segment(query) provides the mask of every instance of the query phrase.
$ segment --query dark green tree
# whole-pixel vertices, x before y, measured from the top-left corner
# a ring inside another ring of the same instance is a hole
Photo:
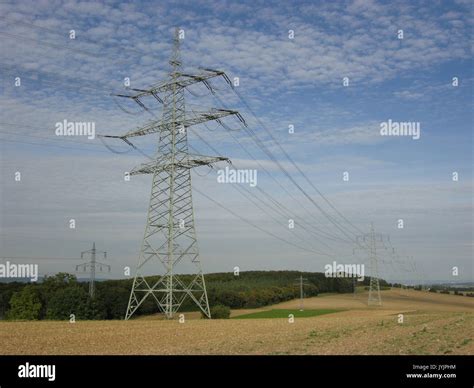
[[[10,300],[10,309],[7,314],[7,318],[13,320],[35,320],[39,319],[42,305],[39,294],[35,288],[31,285],[26,285],[22,290],[18,292],[14,292]]]
[[[104,306],[105,319],[123,319],[125,314],[128,303],[130,292],[129,288],[114,286],[107,286],[100,287],[97,291],[97,300]]]
[[[228,306],[220,305],[215,305],[217,306],[212,306],[210,310],[212,319],[228,319],[230,316],[230,309]]]
[[[69,319],[71,314],[74,314],[76,319],[89,319],[90,313],[89,297],[84,288],[76,285],[59,289],[52,295],[48,303],[46,313],[46,318],[60,320]]]

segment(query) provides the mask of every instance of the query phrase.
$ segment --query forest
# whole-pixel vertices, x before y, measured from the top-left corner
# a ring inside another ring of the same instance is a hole
[[[22,283],[18,282],[0,283],[0,319],[17,320],[69,320],[71,315],[81,320],[123,319],[127,306],[133,279],[129,279],[97,281],[94,297],[88,295],[88,282],[78,280],[73,274],[59,273],[34,283]],[[298,279],[301,275],[305,278],[304,297],[312,297],[322,293],[345,293],[353,291],[353,279],[341,277],[337,278],[328,278],[322,273],[290,271],[246,271],[236,276],[232,273],[214,273],[205,275],[208,297],[210,306],[224,306],[231,309],[248,308],[255,308],[274,304],[300,297]],[[158,308],[153,298],[148,297],[137,311],[135,315],[145,315],[157,313]],[[197,308],[188,297],[181,307],[180,311],[195,311]],[[367,276],[363,282],[356,282],[356,285],[368,285],[371,279]],[[151,276],[146,279],[150,284],[159,277]],[[181,275],[180,280],[189,281],[189,275]],[[388,285],[385,281],[380,280],[381,287]]]

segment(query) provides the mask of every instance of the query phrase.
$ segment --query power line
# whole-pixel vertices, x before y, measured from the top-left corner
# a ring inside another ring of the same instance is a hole
[[[359,228],[352,224],[323,194],[314,184],[300,168],[288,154],[282,146],[258,117],[249,105],[244,99],[241,94],[237,91],[235,87],[231,87],[231,88],[255,118],[260,125],[266,132],[290,162],[298,171],[304,178],[308,183],[325,201],[336,213],[358,232],[362,232]]]
[[[280,215],[287,216],[288,220],[294,218],[290,213],[289,209],[282,204],[258,186],[254,187],[265,197],[272,203],[274,204],[274,208],[276,212]],[[218,152],[203,136],[199,134],[195,131],[193,131],[197,137],[209,147],[214,152]],[[251,196],[256,198],[266,205],[266,206],[271,207],[270,205],[262,200],[257,196],[249,191],[249,189],[245,188],[241,188],[241,190],[245,190]],[[314,235],[319,239],[320,236],[312,230],[305,227],[304,222],[302,222],[301,227],[304,230]],[[328,244],[321,240],[322,244],[326,246],[327,248],[332,249]],[[269,171],[265,170],[269,176],[273,176],[267,172]],[[237,168],[232,161],[232,165]],[[294,232],[291,228],[290,230]],[[286,210],[286,214],[284,213]]]
[[[3,131],[0,131],[0,134],[12,135],[17,136],[21,136],[37,138],[50,140],[57,141],[65,141],[71,143],[88,145],[93,146],[98,146],[102,147],[102,145],[90,142],[77,141],[72,139],[60,137],[56,138],[49,137],[30,134],[19,133]],[[29,128],[33,129],[34,127],[31,126],[21,125],[10,123],[0,122],[0,126],[4,125],[16,128]],[[37,132],[38,131],[40,130],[36,128]]]
[[[287,190],[285,186],[281,184],[279,180],[274,177],[250,152],[246,147],[244,147],[237,137],[231,132],[228,132],[231,136],[250,158],[255,162],[256,162],[260,169],[265,172],[268,176],[284,190],[286,194],[290,196],[294,201],[294,203],[300,206],[304,210],[305,214],[310,214],[309,210],[289,191]],[[330,234],[327,232],[315,226],[310,226],[302,217],[301,222],[302,227],[317,238],[323,237],[328,239],[335,240],[339,242],[347,242],[352,243],[352,242]],[[263,190],[259,187],[257,187],[257,190],[265,194],[272,202],[277,203],[277,206],[286,210],[287,214],[291,213],[289,209],[275,199],[271,197],[271,195],[263,192]],[[200,135],[196,133],[199,139],[209,146],[210,146],[208,142]],[[322,243],[327,246],[324,242]]]
[[[280,241],[297,248],[308,252],[313,253],[321,254],[323,253],[313,251],[278,236],[273,233],[262,228],[256,224],[244,218],[238,214],[216,201],[201,191],[194,187],[193,189],[200,194],[216,205],[225,210],[234,216],[238,218],[244,222],[266,234]]]
[[[283,227],[279,221],[274,217],[266,211],[253,200],[251,195],[247,194],[245,194],[240,190],[245,190],[237,185],[233,186],[234,188],[241,192],[242,196],[243,195],[258,208],[270,217],[279,225]],[[317,254],[332,257],[334,257],[334,255],[328,254],[324,252],[311,248],[310,250]],[[298,239],[304,243],[306,243],[306,241],[296,233],[294,229],[289,229],[291,233],[295,235]],[[264,200],[259,199],[261,202],[265,204]],[[259,198],[255,196],[254,198]]]
[[[70,149],[83,151],[90,152],[94,152],[109,153],[109,151],[101,150],[93,150],[84,148],[70,147],[59,145],[54,144],[34,143],[23,141],[18,140],[0,139],[0,143],[3,142],[16,143],[32,145],[36,146],[53,147],[61,148],[66,149]]]
[[[5,134],[10,135],[36,138],[48,140],[63,141],[71,143],[79,144],[83,144],[89,146],[98,146],[100,147],[105,146],[110,152],[120,154],[127,153],[134,149],[140,153],[144,155],[143,151],[132,145],[132,147],[126,150],[122,151],[118,151],[106,144],[105,140],[101,137],[97,136],[102,143],[103,144],[90,143],[82,142],[64,138],[52,138],[48,137],[29,134],[23,134],[10,132],[0,131],[0,134]],[[9,142],[26,144],[40,146],[65,148],[67,149],[84,150],[89,152],[93,152],[110,153],[104,150],[91,150],[83,148],[71,147],[59,145],[42,143],[33,143],[24,141],[8,139],[1,139],[0,137],[0,142]],[[7,125],[19,128],[34,128],[29,126],[21,126],[9,123],[0,123],[0,125]]]
[[[71,258],[51,257],[34,257],[20,256],[22,257],[16,256],[10,256],[6,257],[1,257],[0,260],[11,260],[9,259],[16,260],[82,260],[82,258]]]
[[[310,253],[316,253],[316,254],[330,257],[334,257],[336,256],[320,251],[306,248],[280,237],[277,235],[257,225],[251,221],[239,215],[231,210],[227,207],[217,201],[194,187],[193,190],[194,190],[215,204],[228,212],[241,220],[247,224],[268,235],[278,240],[279,241],[287,244]],[[153,160],[153,158],[145,154],[148,158]],[[188,147],[192,149],[194,147],[190,146]],[[260,206],[256,206],[258,207],[263,211]]]
[[[96,91],[106,95],[110,94],[114,88],[110,85],[94,81],[81,78],[75,76],[74,78],[61,75],[44,70],[32,69],[26,69],[20,66],[11,65],[4,63],[0,63],[0,67],[4,69],[3,74],[13,74],[17,76],[21,75],[21,78],[26,78],[37,82],[60,86],[66,89],[70,89],[77,90],[78,87],[82,89],[84,88]],[[41,79],[24,76],[22,73],[31,73],[42,74],[52,79]],[[61,80],[65,82],[64,84],[56,80]],[[82,86],[78,84],[82,82]],[[75,83],[79,86],[74,86]]]
[[[243,128],[251,137],[255,142],[260,149],[272,160],[284,174],[300,191],[322,214],[353,243],[357,243],[354,239],[353,233],[345,230],[338,221],[334,219],[303,189],[281,164],[272,153],[258,137],[254,131],[250,128],[244,125]],[[257,119],[257,121],[260,121],[253,112],[246,102],[242,99],[238,93],[237,95],[242,101],[248,107],[251,112]],[[230,83],[232,91],[236,92],[234,87]],[[221,99],[216,95],[220,102],[225,106]],[[298,166],[294,166],[302,173]],[[286,156],[290,159],[292,159],[288,156],[285,151]],[[265,128],[267,132],[270,132]]]

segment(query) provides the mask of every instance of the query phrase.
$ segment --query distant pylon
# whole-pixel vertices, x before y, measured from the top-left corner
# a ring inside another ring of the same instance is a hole
[[[352,284],[353,298],[357,297],[356,296],[356,278],[354,275],[352,279]]]
[[[103,258],[106,259],[107,253],[103,251],[97,251],[95,245],[95,241],[91,250],[81,252],[81,259],[83,259],[85,254],[90,254],[90,261],[76,266],[76,271],[86,272],[90,271],[89,288],[89,294],[92,299],[95,295],[95,279],[97,271],[102,272],[104,267],[108,269],[108,272],[110,272],[110,265],[96,261],[96,254],[98,253],[103,254]]]
[[[373,223],[371,224],[370,241],[370,281],[368,301],[368,305],[381,305],[382,303],[380,292],[379,276],[378,271],[378,264],[376,248],[376,238],[374,230]]]
[[[298,280],[298,285],[300,289],[300,311],[303,311],[304,290],[303,287],[305,285],[307,285],[306,281],[308,280],[301,275],[300,276],[297,280]]]
[[[122,98],[129,98],[148,111],[143,100],[148,98],[163,105],[162,118],[155,120],[142,127],[130,131],[121,136],[103,136],[120,139],[131,145],[129,138],[153,134],[158,135],[156,152],[151,161],[133,169],[129,175],[152,174],[152,187],[145,230],[125,318],[127,321],[150,295],[167,318],[172,318],[187,297],[192,300],[207,317],[211,317],[204,277],[199,257],[192,197],[191,168],[209,165],[222,161],[229,162],[227,158],[220,156],[207,156],[192,154],[188,151],[188,127],[214,120],[221,124],[223,118],[233,115],[246,125],[239,112],[233,110],[212,108],[208,110],[190,114],[185,109],[185,87],[199,83],[204,84],[207,89],[214,92],[208,80],[214,77],[223,77],[230,85],[230,81],[224,72],[210,69],[202,69],[198,72],[183,71],[180,53],[180,40],[184,38],[184,31],[177,28],[175,32],[173,53],[170,61],[171,71],[165,80],[154,84],[147,89],[128,89],[131,93],[116,95]],[[147,275],[158,275],[153,278],[146,278]],[[180,275],[176,274],[179,267]]]
[[[368,305],[382,305],[382,301],[381,297],[378,267],[377,242],[383,242],[385,237],[381,234],[375,232],[374,227],[372,222],[371,227],[370,233],[362,234],[364,235],[357,236],[357,243],[362,242],[365,244],[364,248],[368,253],[369,257],[370,275],[369,291],[368,300]]]

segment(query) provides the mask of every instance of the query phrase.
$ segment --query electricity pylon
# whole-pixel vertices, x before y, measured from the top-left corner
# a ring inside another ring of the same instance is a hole
[[[131,94],[121,94],[116,96],[131,99],[148,111],[142,100],[149,97],[164,105],[161,119],[152,121],[143,127],[130,131],[121,136],[104,136],[118,138],[133,146],[128,138],[158,133],[158,143],[156,155],[151,161],[133,169],[129,175],[152,174],[152,185],[146,225],[126,314],[124,319],[128,320],[150,294],[167,318],[172,318],[188,296],[207,317],[211,317],[204,277],[201,266],[195,228],[190,170],[195,167],[206,165],[211,166],[215,163],[230,160],[224,157],[196,155],[188,152],[187,127],[214,120],[220,123],[222,118],[233,115],[245,124],[241,115],[236,111],[225,109],[213,109],[188,115],[185,109],[185,88],[193,84],[202,83],[212,92],[208,79],[221,76],[229,83],[231,82],[224,72],[210,69],[202,69],[194,74],[183,72],[180,54],[180,40],[184,38],[184,31],[176,29],[172,56],[169,62],[172,68],[166,79],[146,89],[130,89]],[[145,275],[155,274],[160,272],[157,278],[146,279]],[[177,265],[186,276],[176,274]]]
[[[98,271],[102,272],[104,267],[108,269],[108,272],[110,272],[110,265],[96,261],[96,254],[98,253],[102,254],[105,260],[107,256],[107,253],[103,251],[97,251],[95,245],[95,241],[91,250],[81,252],[81,259],[83,259],[85,254],[90,254],[90,261],[76,266],[76,271],[79,272],[90,272],[89,289],[89,294],[92,299],[95,294],[95,280],[96,272]]]
[[[304,292],[303,285],[309,285],[305,282],[308,280],[301,275],[300,276],[297,280],[298,281],[297,285],[299,285],[300,291],[300,311],[303,311],[303,306]]]
[[[377,242],[383,243],[384,239],[388,238],[381,234],[375,233],[373,223],[371,223],[371,228],[370,233],[362,234],[364,235],[357,236],[357,243],[363,243],[367,245],[363,248],[368,251],[369,256],[370,274],[370,279],[368,301],[368,305],[382,305],[382,301],[380,291],[379,274],[378,269]]]
[[[416,263],[413,258],[413,256],[409,256],[409,258],[411,262],[411,268],[413,272],[413,274],[416,278],[415,282],[416,281],[418,281],[419,284],[422,291],[425,289],[425,284],[423,271],[418,271]]]

